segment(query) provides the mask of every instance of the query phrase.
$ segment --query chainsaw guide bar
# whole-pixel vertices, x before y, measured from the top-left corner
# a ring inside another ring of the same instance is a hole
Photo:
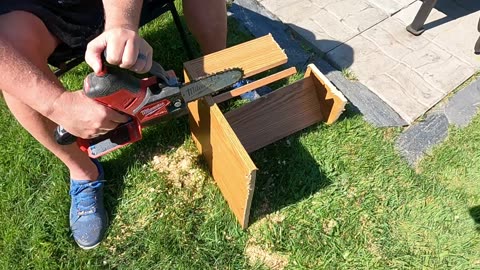
[[[180,89],[181,94],[185,102],[187,103],[205,96],[217,93],[230,87],[234,84],[239,81],[243,78],[244,74],[243,70],[239,68],[232,68],[213,74],[202,77],[196,79],[190,83],[183,85]]]

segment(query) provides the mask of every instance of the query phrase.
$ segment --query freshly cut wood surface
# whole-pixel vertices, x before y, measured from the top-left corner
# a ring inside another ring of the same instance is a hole
[[[287,56],[275,41],[270,34],[220,51],[184,63],[184,69],[190,79],[198,78],[210,74],[230,68],[238,67],[243,69],[245,74],[245,78],[252,76],[278,66],[287,62]]]
[[[320,103],[320,107],[325,118],[324,120],[327,124],[331,124],[335,122],[340,116],[344,110],[347,100],[344,96],[326,77],[314,64],[308,65],[307,70],[304,77],[312,77],[318,95],[318,99]]]
[[[319,72],[314,66],[309,68],[308,74],[304,79],[268,94],[235,110],[228,112],[225,116],[245,148],[248,152],[252,152],[305,128],[321,121],[336,120],[343,110],[346,101],[342,94],[336,89],[324,86],[329,84],[328,80],[323,82],[317,80],[322,76],[317,77],[314,73]]]
[[[238,88],[225,93],[220,94],[214,97],[214,103],[220,103],[232,98],[239,96],[247,92],[251,91],[269,84],[292,75],[296,73],[297,71],[295,67],[290,68],[271,75],[261,79],[257,80]]]
[[[211,104],[213,101],[206,99],[189,103],[190,117],[190,126],[194,140],[199,150],[203,155],[209,165],[212,175],[234,214],[243,228],[247,228],[248,224],[251,203],[253,196],[257,168],[245,150],[216,104]]]

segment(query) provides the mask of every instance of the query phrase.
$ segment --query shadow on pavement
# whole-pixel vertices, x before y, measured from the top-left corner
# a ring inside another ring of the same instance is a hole
[[[293,32],[290,28],[279,20],[273,15],[258,5],[255,1],[247,0],[239,0],[237,5],[235,2],[229,9],[232,13],[234,18],[240,21],[250,33],[257,37],[269,34],[271,34],[282,49],[284,49],[289,59],[287,66],[294,66],[303,71],[309,63],[313,63],[319,60],[323,60],[324,53],[321,51],[329,51],[339,46],[343,46],[343,55],[342,68],[346,68],[350,67],[354,59],[354,53],[353,48],[339,41],[322,39],[318,41],[314,34],[308,30],[295,25],[291,25],[297,33]],[[315,44],[316,48],[321,48],[321,50],[314,48],[309,44]],[[301,36],[297,34],[301,32]]]
[[[480,10],[480,1],[462,0],[439,0],[434,8],[439,11],[445,14],[447,16],[425,24],[424,27],[427,31],[438,26],[471,14],[476,12]]]

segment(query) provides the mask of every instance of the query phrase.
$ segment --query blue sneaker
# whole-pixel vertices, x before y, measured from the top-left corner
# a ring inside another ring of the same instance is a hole
[[[70,227],[72,231],[75,242],[83,249],[91,249],[99,245],[105,233],[108,223],[108,219],[104,205],[103,198],[104,174],[102,166],[97,160],[93,160],[98,169],[99,173],[98,179],[94,181],[76,180],[70,179],[70,186],[71,206],[70,211]]]

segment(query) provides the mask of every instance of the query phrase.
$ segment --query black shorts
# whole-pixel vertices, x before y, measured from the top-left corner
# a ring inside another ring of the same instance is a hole
[[[63,42],[56,49],[48,60],[50,64],[57,66],[62,63],[75,57],[84,56],[85,50],[88,43],[102,32],[104,27],[104,14],[102,0],[0,0],[0,15],[13,11],[18,10],[30,12],[40,18],[44,23],[50,32]]]

